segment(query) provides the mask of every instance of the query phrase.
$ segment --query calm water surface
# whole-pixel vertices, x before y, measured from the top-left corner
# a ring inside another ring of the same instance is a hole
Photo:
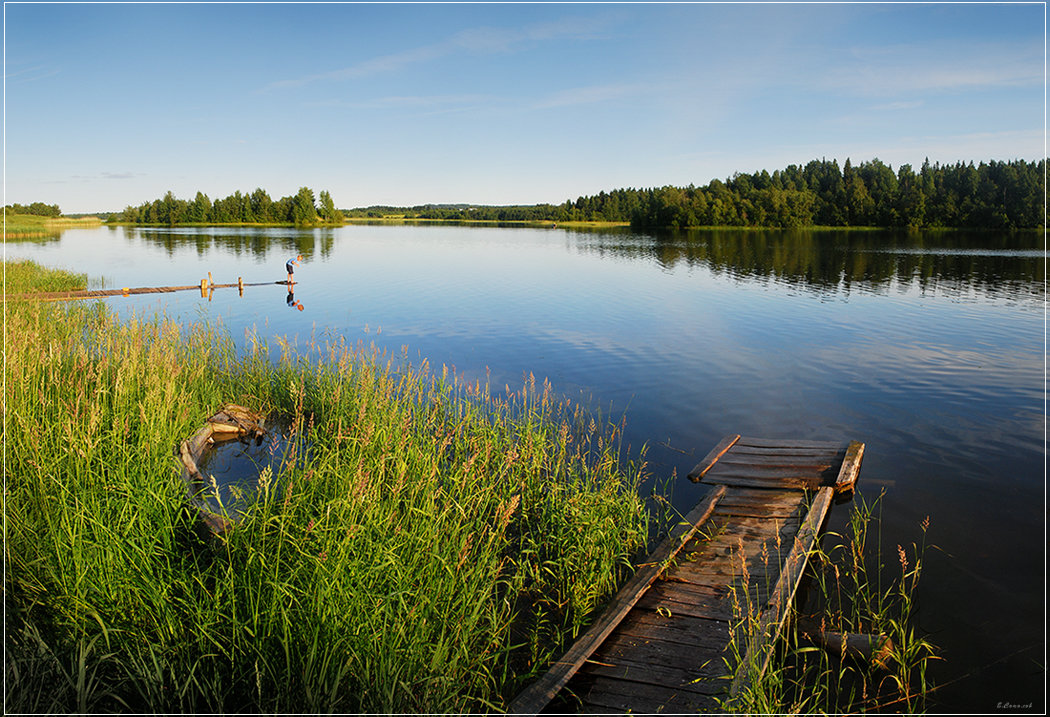
[[[86,273],[108,287],[195,284],[210,271],[216,282],[270,282],[284,279],[284,261],[302,252],[294,298],[278,285],[216,290],[210,301],[195,292],[107,299],[120,315],[164,313],[175,318],[219,320],[242,348],[251,336],[284,336],[299,344],[343,338],[453,367],[463,376],[517,389],[527,374],[549,378],[557,390],[617,419],[626,411],[628,439],[635,448],[647,443],[651,472],[661,480],[684,475],[725,434],[865,441],[867,446],[859,491],[870,501],[884,491],[882,540],[888,556],[920,539],[919,522],[930,515],[929,550],[920,595],[920,626],[943,651],[933,678],[942,685],[932,709],[987,713],[1006,703],[1038,712],[1045,708],[1045,525],[1044,362],[1045,258],[1042,235],[801,232],[698,232],[656,237],[623,231],[592,232],[451,226],[354,226],[328,230],[254,229],[75,229],[48,243],[8,243],[7,254]],[[682,511],[692,506],[705,488],[673,479],[673,501]],[[842,529],[847,510],[833,512],[831,529]]]

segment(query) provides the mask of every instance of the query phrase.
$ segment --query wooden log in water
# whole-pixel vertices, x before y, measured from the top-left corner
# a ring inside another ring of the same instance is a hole
[[[798,631],[800,637],[840,659],[848,659],[867,664],[872,664],[881,669],[886,669],[893,657],[895,647],[891,638],[884,634],[846,633],[821,629],[820,625],[810,620],[799,620]]]

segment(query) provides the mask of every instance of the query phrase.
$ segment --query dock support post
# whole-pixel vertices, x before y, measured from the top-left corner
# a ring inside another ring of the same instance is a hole
[[[243,281],[242,277],[238,277],[238,285],[239,295],[243,297],[243,287],[244,289]]]

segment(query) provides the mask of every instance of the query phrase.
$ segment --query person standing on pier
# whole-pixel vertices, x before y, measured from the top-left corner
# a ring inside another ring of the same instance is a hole
[[[287,278],[287,284],[291,285],[294,284],[294,266],[300,264],[303,256],[300,254],[296,257],[286,262]]]

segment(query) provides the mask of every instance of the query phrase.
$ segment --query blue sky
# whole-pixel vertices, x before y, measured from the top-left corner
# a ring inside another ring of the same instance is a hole
[[[276,199],[305,186],[330,191],[338,207],[456,202],[487,204],[555,203],[620,187],[705,184],[712,179],[826,158],[857,162],[878,158],[896,168],[905,163],[1038,159],[1045,154],[1045,17],[1043,4],[409,4],[4,4],[5,203],[55,202],[66,212],[110,211],[160,197],[168,190],[189,199],[200,189],[213,198],[263,187]]]

